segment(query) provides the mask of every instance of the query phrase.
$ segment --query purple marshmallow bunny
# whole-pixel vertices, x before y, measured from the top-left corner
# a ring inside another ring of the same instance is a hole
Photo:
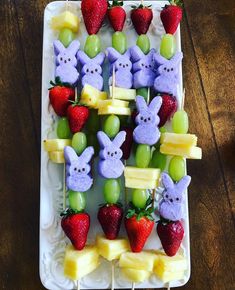
[[[79,78],[79,74],[76,67],[77,66],[77,62],[76,55],[78,51],[80,46],[80,42],[77,40],[72,41],[70,45],[66,48],[64,46],[59,40],[55,40],[57,41],[54,41],[54,50],[56,58],[56,64],[55,77],[59,77],[61,82],[66,83],[70,83],[68,84],[74,85],[76,84]]]
[[[126,136],[126,132],[121,130],[111,142],[110,138],[102,131],[97,132],[97,137],[99,141],[101,148],[99,155],[100,157],[98,168],[100,175],[105,178],[117,178],[121,176],[123,172],[124,168],[124,166],[121,160],[122,154],[123,154],[121,149],[120,148],[121,146],[125,140]]]
[[[157,52],[154,56],[155,63],[158,68],[157,71],[157,76],[154,82],[154,87],[156,92],[172,94],[173,96],[177,96],[177,86],[179,82],[179,66],[183,58],[183,56],[182,52],[178,52],[169,60],[166,59],[159,54]]]
[[[150,103],[151,104],[147,105],[145,99],[141,96],[137,96],[136,99],[136,103],[137,109],[139,113],[136,118],[135,121],[137,125],[133,132],[133,137],[136,143],[141,144],[153,145],[157,143],[160,137],[160,133],[158,127],[157,127],[160,121],[159,117],[157,115],[159,111],[162,104],[162,98],[158,96],[153,99]]]
[[[64,149],[64,156],[66,164],[66,185],[69,190],[84,192],[90,189],[93,183],[93,180],[89,174],[91,169],[91,167],[89,163],[94,153],[94,150],[92,146],[88,147],[84,150],[80,156],[78,156],[73,148],[67,145]]]
[[[133,87],[137,89],[137,88],[146,87],[151,87],[153,86],[156,75],[154,71],[154,65],[153,56],[156,52],[155,49],[151,49],[149,53],[146,56],[138,46],[133,46],[131,49],[131,55],[133,63]]]
[[[183,218],[183,210],[184,198],[184,194],[191,181],[191,177],[187,175],[183,177],[180,181],[175,184],[174,183],[171,178],[167,173],[162,173],[161,180],[163,185],[165,189],[163,193],[163,198],[160,203],[159,206],[159,212],[161,216],[165,219],[173,221],[177,221]]]
[[[132,62],[130,61],[131,53],[130,55],[130,50],[127,50],[123,55],[118,52],[117,50],[112,47],[108,47],[110,48],[107,48],[108,59],[110,63],[110,75],[112,75],[113,68],[114,66],[115,70],[115,86],[128,89],[132,88],[133,82],[133,77],[131,72],[132,68]],[[112,85],[112,76],[111,76],[109,80],[109,85]]]
[[[81,51],[79,51],[77,55],[77,57],[82,66],[81,75],[82,73],[82,85],[83,87],[86,83],[96,88],[102,92],[103,86],[102,67],[101,67],[105,59],[105,54],[101,52],[96,57],[92,58],[89,57],[85,52]]]

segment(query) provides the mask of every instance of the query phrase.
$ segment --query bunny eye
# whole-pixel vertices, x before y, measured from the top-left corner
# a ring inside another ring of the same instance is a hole
[[[121,62],[120,64],[119,62],[119,66],[122,66]]]
[[[85,170],[85,168],[82,168],[83,173]]]
[[[143,120],[145,118],[141,117],[140,120]]]
[[[115,151],[115,154],[117,154],[117,151]]]
[[[167,69],[165,66],[164,68],[165,72]]]
[[[88,74],[89,70],[89,69],[87,69],[86,71]]]
[[[98,69],[95,69],[95,72],[98,72]]]
[[[61,62],[63,59],[61,56],[60,58]]]
[[[173,199],[170,199],[170,202],[173,202]]]
[[[107,154],[110,155],[110,152],[108,150]]]
[[[149,116],[148,118],[149,122],[151,119]]]
[[[167,195],[164,197],[168,198],[170,196]]]
[[[68,57],[68,61],[71,61],[70,57],[69,59]]]
[[[75,166],[74,171],[77,171],[77,168]]]
[[[179,198],[177,196],[176,200],[179,201]]]
[[[144,66],[143,62],[142,64],[141,64],[143,68]]]
[[[175,69],[171,68],[171,72],[172,71]]]
[[[150,68],[153,66],[149,65],[149,69]]]

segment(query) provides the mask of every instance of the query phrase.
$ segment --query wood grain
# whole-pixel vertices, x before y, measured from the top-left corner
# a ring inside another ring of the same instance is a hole
[[[188,161],[188,172],[193,176],[189,191],[192,273],[190,281],[180,289],[201,290],[207,289],[218,290],[235,290],[234,264],[235,242],[234,220],[235,200],[235,156],[234,152],[235,116],[235,69],[234,65],[235,47],[235,2],[230,0],[213,1],[209,0],[185,0],[185,15],[182,25],[182,43],[184,55],[184,82],[186,90],[186,102],[185,106],[190,118],[190,132],[197,134],[199,138],[199,144],[203,150],[203,161]],[[1,90],[0,113],[1,128],[0,149],[0,207],[1,215],[0,238],[0,289],[20,289],[31,290],[44,289],[39,280],[38,269],[38,230],[39,208],[39,169],[40,123],[41,67],[43,9],[49,1],[43,0],[28,1],[24,0],[2,0],[0,8],[0,29],[4,32],[1,39],[3,45],[0,48],[0,82]]]

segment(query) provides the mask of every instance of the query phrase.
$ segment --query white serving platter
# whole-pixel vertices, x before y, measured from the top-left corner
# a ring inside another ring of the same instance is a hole
[[[48,289],[56,290],[59,289],[76,289],[76,281],[68,280],[63,274],[63,262],[65,246],[70,242],[65,236],[60,225],[60,213],[63,207],[63,165],[54,164],[48,159],[48,155],[42,147],[41,150],[41,181],[40,204],[40,277],[43,285]],[[80,8],[80,1],[74,1],[68,2],[62,1],[50,2],[45,9],[44,16],[43,55],[42,82],[41,140],[56,138],[55,129],[56,129],[57,117],[49,104],[48,92],[49,82],[54,79],[54,71],[55,67],[54,60],[53,41],[58,38],[58,32],[53,31],[50,26],[51,18],[67,9],[77,14],[81,20],[81,28],[77,37],[81,44],[80,50],[83,49],[87,33],[85,29]],[[101,233],[102,230],[96,218],[98,207],[103,201],[102,189],[103,179],[99,177],[94,169],[95,175],[93,188],[87,194],[87,204],[86,211],[91,215],[91,225],[88,237],[88,243],[93,243],[97,233]],[[101,264],[94,272],[81,279],[80,284],[81,289],[110,289],[111,281],[111,267],[110,263],[102,259]],[[154,14],[154,18],[149,30],[148,35],[151,41],[151,47],[159,50],[161,37],[165,32],[160,19],[160,9],[168,2],[164,1],[145,1],[145,5],[152,5]],[[190,253],[189,230],[188,205],[188,197],[186,192],[185,205],[185,214],[184,223],[185,234],[180,251],[187,259],[188,269],[185,273],[185,277],[182,280],[170,282],[170,287],[176,287],[183,286],[188,280],[190,276]],[[139,3],[138,1],[124,1],[124,6],[127,13],[127,19],[125,24],[124,31],[127,35],[128,43],[129,47],[136,44],[137,35],[131,22],[130,17],[131,5]],[[111,45],[111,36],[113,31],[110,27],[109,23],[105,21],[99,33],[102,45],[102,50]],[[143,283],[137,284],[135,288],[159,288],[167,286],[153,274],[148,280]],[[116,263],[115,268],[115,280],[114,284],[116,289],[127,288],[131,288],[131,283],[124,279]],[[154,229],[146,244],[145,249],[161,249],[161,245],[155,229]],[[182,68],[180,68],[180,82],[177,99],[180,107],[182,99],[183,84],[182,83]],[[180,29],[178,28],[176,35],[177,47],[177,51],[181,51],[181,46]],[[104,70],[104,77],[106,80],[106,90],[108,87],[107,64]],[[127,236],[123,227],[121,229],[120,236]],[[160,189],[156,197],[156,205],[160,198]],[[93,164],[93,169],[97,164],[97,157]],[[124,203],[124,189],[121,201]],[[132,164],[130,159],[127,164]]]

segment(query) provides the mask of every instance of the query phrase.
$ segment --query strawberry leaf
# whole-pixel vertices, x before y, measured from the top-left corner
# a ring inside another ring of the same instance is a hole
[[[61,212],[60,216],[63,217],[69,216],[75,214],[81,213],[84,211],[82,210],[80,211],[69,208],[66,209],[62,212]]]

